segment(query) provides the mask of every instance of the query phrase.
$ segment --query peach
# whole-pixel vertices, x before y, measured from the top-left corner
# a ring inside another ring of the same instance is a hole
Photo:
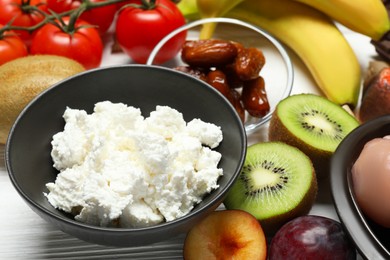
[[[266,259],[267,251],[267,244],[264,232],[260,224],[254,216],[242,210],[224,210],[213,212],[191,229],[188,233],[184,243],[184,259],[188,260],[195,259]]]
[[[390,228],[390,145],[390,136],[386,136],[382,138],[375,138],[368,141],[363,148],[359,156],[351,169],[353,188],[358,205],[365,214],[375,222],[383,227]]]

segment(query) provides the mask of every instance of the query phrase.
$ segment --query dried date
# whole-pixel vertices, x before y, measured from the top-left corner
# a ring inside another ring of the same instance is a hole
[[[174,69],[185,73],[190,75],[194,77],[207,82],[207,76],[205,70],[199,68],[195,68],[188,66],[177,66],[179,67],[175,67]]]
[[[214,87],[216,89],[223,94],[226,98],[230,100],[231,98],[231,90],[227,82],[227,79],[225,74],[220,70],[211,70],[207,75],[207,83]]]
[[[265,83],[263,77],[259,77],[250,81],[245,81],[243,89],[241,98],[243,102],[244,107],[251,116],[256,117],[262,117],[266,115],[270,111],[270,107],[267,96],[265,88]]]
[[[230,94],[231,98],[230,101],[235,109],[240,118],[243,123],[245,122],[245,109],[242,103],[241,99],[241,95],[237,90],[233,89],[232,89]]]
[[[229,41],[222,40],[216,39],[208,39],[206,40],[186,41],[183,45],[181,56],[182,60],[189,65],[193,67],[216,67],[223,66],[234,61],[238,53],[236,45]]]
[[[246,112],[253,117],[263,117],[270,111],[270,107],[267,96],[264,79],[259,75],[266,61],[262,51],[256,48],[251,47],[247,48],[238,42],[215,39],[204,40],[186,41],[183,46],[182,53],[182,61],[188,65],[175,68],[203,80],[216,89],[226,97],[234,107],[243,123],[245,123],[246,116]]]
[[[234,71],[239,78],[244,81],[252,80],[258,77],[260,72],[263,67],[265,63],[265,58],[262,52],[256,48],[251,47],[243,49],[238,53],[234,63]]]

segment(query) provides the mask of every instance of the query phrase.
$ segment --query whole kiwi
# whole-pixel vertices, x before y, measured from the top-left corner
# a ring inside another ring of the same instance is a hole
[[[86,70],[81,64],[71,59],[65,57],[52,55],[32,55],[10,61],[0,66],[0,144],[5,144],[10,130],[17,117],[26,105],[39,94],[44,90],[50,87],[54,84],[68,77]]]

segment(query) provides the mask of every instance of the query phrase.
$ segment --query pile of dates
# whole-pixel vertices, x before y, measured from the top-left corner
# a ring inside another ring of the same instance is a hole
[[[189,74],[206,82],[222,93],[231,103],[236,110],[242,121],[245,122],[245,110],[251,117],[264,117],[270,110],[270,106],[267,97],[264,79],[260,76],[260,72],[265,63],[265,58],[263,54],[259,49],[252,47],[245,47],[240,43],[226,40],[216,39],[208,39],[206,40],[188,40],[183,45],[181,55],[181,59],[186,65],[176,67],[175,69]]]

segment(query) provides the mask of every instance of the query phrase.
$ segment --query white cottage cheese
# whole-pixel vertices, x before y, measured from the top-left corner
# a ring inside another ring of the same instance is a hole
[[[181,113],[174,109],[166,106],[159,106],[145,119],[139,109],[120,103],[115,104],[108,101],[96,103],[93,114],[88,114],[82,110],[67,108],[63,116],[66,123],[63,131],[53,136],[51,154],[55,168],[60,171],[54,183],[46,183],[49,191],[46,195],[49,201],[54,207],[67,212],[72,212],[77,220],[99,226],[144,227],[167,221],[171,221],[184,215],[191,211],[195,204],[199,203],[205,195],[218,187],[218,179],[223,173],[222,169],[217,167],[222,155],[211,149],[218,146],[222,140],[222,132],[219,126],[194,119],[186,124]]]

